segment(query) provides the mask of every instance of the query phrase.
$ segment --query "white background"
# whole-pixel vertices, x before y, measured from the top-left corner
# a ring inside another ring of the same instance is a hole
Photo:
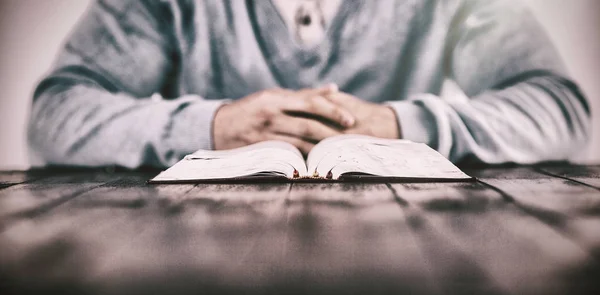
[[[85,10],[91,0],[0,0],[0,169],[23,169],[29,167],[26,145],[26,122],[29,111],[31,94],[35,85],[50,66],[65,37]],[[592,110],[595,115],[592,143],[586,152],[583,148],[578,156],[580,161],[600,163],[600,0],[527,0],[536,16],[544,26],[561,53],[572,75],[587,95],[592,104]]]

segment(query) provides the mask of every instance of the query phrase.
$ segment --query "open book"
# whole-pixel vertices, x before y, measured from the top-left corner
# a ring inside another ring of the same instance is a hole
[[[464,181],[474,179],[467,175],[436,151],[424,144],[403,140],[383,139],[359,135],[340,135],[323,140],[312,149],[305,161],[300,151],[291,144],[280,141],[267,141],[235,149],[218,151],[208,150],[200,150],[186,157],[148,182],[152,183],[204,182],[269,179],[299,180],[304,179],[386,181]]]

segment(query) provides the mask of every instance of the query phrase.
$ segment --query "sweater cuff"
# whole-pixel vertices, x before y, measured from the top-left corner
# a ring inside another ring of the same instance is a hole
[[[394,101],[385,103],[395,111],[399,126],[401,138],[413,141],[413,142],[424,143],[435,149],[437,144],[437,129],[434,117],[427,109],[416,101]]]
[[[169,136],[168,145],[171,152],[167,157],[167,162],[177,161],[186,155],[194,152],[200,149],[213,149],[213,122],[215,114],[219,108],[231,100],[213,100],[195,99],[189,102],[185,107],[180,106],[179,110],[172,115],[172,126]],[[173,155],[176,159],[171,159]]]

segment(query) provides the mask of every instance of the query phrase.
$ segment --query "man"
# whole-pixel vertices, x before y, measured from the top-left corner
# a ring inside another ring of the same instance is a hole
[[[46,163],[83,166],[118,165],[133,168],[142,165],[168,166],[197,149],[228,149],[270,139],[279,139],[292,143],[306,153],[320,140],[337,134],[354,133],[391,138],[403,138],[428,144],[453,161],[507,162],[528,163],[551,160],[563,160],[587,141],[591,114],[587,102],[567,76],[558,56],[537,23],[517,0],[382,0],[374,1],[344,0],[253,0],[182,0],[144,1],[102,0],[94,3],[65,44],[52,71],[36,88],[29,131],[31,147]]]

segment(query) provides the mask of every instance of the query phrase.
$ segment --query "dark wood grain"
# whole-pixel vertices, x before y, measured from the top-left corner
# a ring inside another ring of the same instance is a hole
[[[307,293],[318,291],[359,294],[378,292],[428,294],[440,292],[433,280],[431,266],[426,263],[404,215],[393,194],[385,184],[293,184],[287,210],[287,231],[280,268],[288,272],[287,278],[294,287]]]
[[[564,165],[562,166],[545,166],[537,168],[536,170],[547,174],[564,178],[572,180],[595,188],[600,190],[600,166],[572,166]]]
[[[38,171],[31,177],[26,175],[17,177],[22,180],[30,180],[19,184],[15,184],[0,191],[0,222],[4,221],[8,218],[29,218],[39,214],[42,214],[63,203],[95,187],[98,187],[109,181],[113,181],[120,178],[120,175],[103,173],[96,171],[85,171],[65,174],[61,173],[55,176],[51,176],[47,175],[43,178]]]
[[[27,181],[28,175],[26,171],[0,171],[0,189],[16,184],[21,183]]]
[[[497,290],[493,289],[487,290],[483,289],[467,290],[463,293],[486,293],[537,294],[563,294],[580,286],[584,291],[595,281],[594,277],[578,273],[578,266],[587,266],[593,262],[589,254],[581,249],[577,244],[569,240],[543,223],[508,202],[498,193],[479,183],[425,183],[421,184],[394,184],[393,186],[400,198],[406,200],[414,214],[420,217],[423,225],[417,231],[424,243],[428,243],[433,235],[440,243],[424,244],[423,249],[429,249],[429,257],[435,265],[441,280],[446,279],[449,283],[466,282],[471,286],[491,287],[496,286]],[[454,248],[455,261],[442,256],[445,250],[439,248]],[[559,273],[566,266],[573,267],[573,275],[567,278]],[[458,276],[462,270],[465,274]],[[465,257],[461,261],[457,257]]]
[[[156,186],[159,196],[155,209],[149,208],[144,216],[116,229],[124,239],[128,236],[135,235],[133,239],[123,244],[120,250],[111,255],[115,258],[105,260],[110,262],[105,264],[99,272],[104,285],[109,286],[128,285],[143,293],[148,288],[169,291],[170,287],[181,288],[198,288],[228,290],[239,290],[251,287],[262,288],[270,276],[264,274],[272,271],[268,262],[253,264],[248,259],[248,255],[258,239],[266,239],[271,231],[276,231],[276,223],[271,220],[277,220],[289,189],[289,184],[235,185],[199,185],[179,194],[172,194],[172,186]],[[140,261],[143,261],[143,268],[147,275],[159,280],[148,283],[144,277],[132,284],[121,279],[138,273]],[[132,224],[143,224],[144,230],[138,234]],[[263,254],[269,256],[274,252],[269,248],[261,248]],[[163,278],[170,278],[173,274],[179,274],[172,282],[165,282]],[[189,276],[198,278],[188,281]]]
[[[41,178],[41,176],[32,171],[0,171],[0,190],[14,185],[31,181],[36,179]]]
[[[490,169],[477,171],[473,171],[474,176],[486,183],[498,188],[507,193],[519,203],[525,205],[552,212],[560,212],[567,215],[576,216],[600,216],[600,192],[593,188],[567,179],[563,179],[537,172],[535,168],[520,167],[522,168],[496,169]]]
[[[474,176],[478,177],[483,182],[492,186],[512,200],[514,204],[529,214],[548,224],[579,244],[596,258],[600,258],[600,230],[592,230],[600,228],[600,192],[594,188],[569,180],[538,172],[533,168],[522,167],[509,169],[492,169],[473,171]]]
[[[289,184],[268,185],[181,185],[149,186],[144,184],[148,178],[123,174],[118,181],[110,182],[79,195],[48,213],[14,221],[0,236],[0,244],[11,250],[0,255],[0,260],[13,276],[10,281],[16,282],[18,288],[31,287],[41,290],[51,289],[63,292],[66,286],[73,286],[100,292],[119,293],[128,290],[134,293],[144,294],[161,290],[168,292],[175,288],[205,288],[217,290],[239,290],[260,279],[254,269],[244,266],[243,262],[254,241],[271,229],[264,227],[271,213],[284,211],[276,209],[282,206],[289,189]],[[32,278],[41,285],[29,284]],[[55,269],[60,269],[62,273],[57,274]],[[193,281],[188,277],[199,277]]]
[[[387,293],[436,294],[596,294],[600,291],[596,278],[600,276],[598,265],[598,190],[593,186],[594,172],[574,172],[565,167],[546,167],[540,168],[503,168],[468,171],[482,182],[475,183],[363,184],[345,183],[147,185],[152,173],[117,171],[42,171],[42,177],[15,176],[11,185],[0,191],[0,293],[94,293],[98,294],[221,293],[293,293],[312,294],[325,293],[364,294]]]

